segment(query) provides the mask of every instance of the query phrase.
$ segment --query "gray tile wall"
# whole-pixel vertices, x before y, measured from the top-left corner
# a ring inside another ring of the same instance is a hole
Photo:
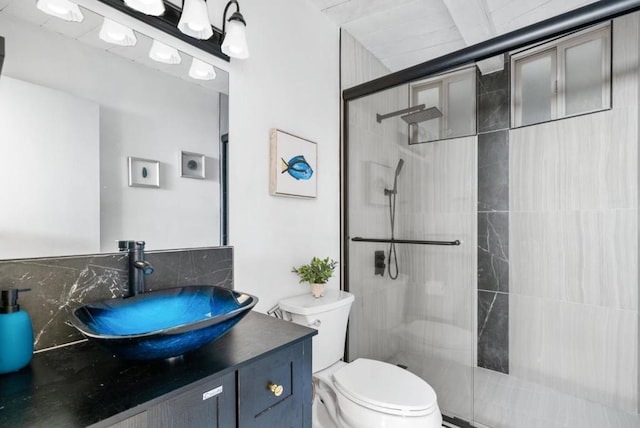
[[[128,258],[126,253],[90,255],[54,258],[24,259],[0,261],[0,287],[31,288],[30,292],[22,293],[18,301],[22,309],[28,312],[32,320],[35,339],[35,349],[40,350],[83,339],[74,327],[67,325],[69,311],[87,303],[124,296],[127,290]],[[145,277],[146,290],[162,289],[185,285],[215,285],[233,289],[233,249],[229,247],[210,248],[147,252],[146,259],[154,266],[154,273]]]
[[[509,90],[509,62],[506,54],[504,70],[484,75],[478,74],[477,84],[478,156],[477,271],[478,286],[477,303],[477,366],[509,374],[509,257],[508,239],[509,235]]]

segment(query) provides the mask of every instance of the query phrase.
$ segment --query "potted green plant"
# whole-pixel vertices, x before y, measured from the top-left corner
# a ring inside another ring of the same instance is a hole
[[[312,295],[317,298],[323,296],[326,282],[331,278],[338,263],[328,257],[323,259],[314,256],[309,264],[308,264],[293,268],[292,272],[298,274],[300,278],[300,283],[306,282],[310,283]]]

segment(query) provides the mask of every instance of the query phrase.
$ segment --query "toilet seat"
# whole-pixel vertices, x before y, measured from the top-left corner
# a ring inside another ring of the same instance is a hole
[[[333,373],[333,384],[340,393],[357,404],[375,411],[393,415],[406,416],[425,416],[438,409],[436,393],[429,384],[414,374],[404,369],[384,362],[366,359],[357,359]]]

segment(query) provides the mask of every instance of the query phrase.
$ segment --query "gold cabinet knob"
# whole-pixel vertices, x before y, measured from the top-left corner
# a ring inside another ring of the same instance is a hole
[[[283,393],[284,389],[285,388],[281,385],[277,385],[272,383],[269,383],[267,386],[270,391],[277,397],[278,397]]]

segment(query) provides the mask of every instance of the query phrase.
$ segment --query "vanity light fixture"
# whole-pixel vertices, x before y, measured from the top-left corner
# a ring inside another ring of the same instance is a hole
[[[108,43],[124,46],[133,46],[137,43],[137,39],[133,31],[129,28],[110,19],[105,17],[99,34],[100,39]]]
[[[162,15],[165,11],[165,8],[163,0],[124,0],[124,2],[127,6],[131,8],[147,15],[158,16]]]
[[[167,64],[179,64],[181,61],[181,57],[176,49],[172,47],[160,42],[154,39],[149,53],[149,57],[155,61]]]
[[[178,28],[182,33],[195,38],[205,40],[209,39],[213,34],[212,28],[209,19],[208,12],[205,0],[184,0],[182,12],[180,20],[178,24]]]
[[[248,47],[246,37],[246,22],[240,12],[240,7],[237,0],[230,0],[224,8],[222,35],[223,41],[221,47],[222,52],[231,57],[239,59],[245,59],[249,57]],[[237,10],[230,16],[228,20],[226,18],[228,10],[232,4],[236,4]]]
[[[195,79],[200,80],[212,80],[216,78],[216,74],[213,66],[203,61],[196,58],[193,58],[191,66],[189,70],[189,76]]]
[[[67,21],[78,22],[83,22],[84,17],[78,5],[68,0],[38,0],[36,4],[37,8],[46,14],[60,18]]]

